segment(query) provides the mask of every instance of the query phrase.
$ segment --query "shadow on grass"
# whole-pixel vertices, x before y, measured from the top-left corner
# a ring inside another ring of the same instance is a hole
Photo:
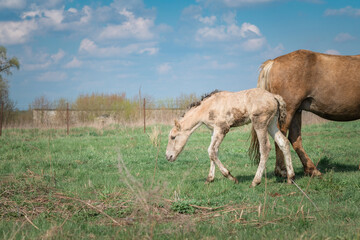
[[[332,170],[335,172],[354,172],[359,171],[358,166],[359,165],[350,164],[346,164],[334,162],[333,160],[325,156],[326,157],[321,158],[321,159],[318,165],[318,169],[323,173],[324,173],[328,170]]]
[[[333,161],[329,158],[325,156],[325,157],[321,158],[317,167],[319,171],[323,174],[327,173],[328,171],[332,170],[335,172],[354,172],[359,171],[358,166],[359,165],[351,165],[339,163],[337,163]],[[253,173],[255,174],[237,175],[235,176],[239,183],[242,182],[247,182],[251,183],[254,178],[256,172]],[[268,171],[266,175],[268,179],[276,178],[276,182],[286,182],[286,178],[284,177],[279,177],[275,175],[274,171]],[[310,176],[304,174],[303,169],[304,168],[298,168],[293,170],[295,170],[295,179],[300,179],[305,177],[309,177]],[[206,179],[206,177],[202,178],[200,178],[197,180],[205,183]],[[220,176],[222,177],[215,178],[214,182],[215,181],[219,180],[224,177]],[[264,179],[265,175],[264,173],[263,177]]]
[[[331,170],[335,172],[355,172],[359,171],[358,166],[359,165],[337,163],[333,160],[328,157],[324,156],[326,157],[321,158],[317,166],[317,169],[323,174],[325,174]],[[309,177],[309,175],[305,175],[303,171],[303,168],[296,168],[298,169],[294,169],[295,173],[295,179],[300,179],[305,177]],[[268,178],[272,177],[276,177],[276,181],[279,182],[283,182],[285,178],[275,176],[274,172],[272,172],[268,174]]]

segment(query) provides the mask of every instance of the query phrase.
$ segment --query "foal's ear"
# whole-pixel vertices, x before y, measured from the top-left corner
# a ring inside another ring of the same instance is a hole
[[[181,126],[179,122],[175,119],[174,121],[175,125],[175,126],[179,132],[181,130]]]

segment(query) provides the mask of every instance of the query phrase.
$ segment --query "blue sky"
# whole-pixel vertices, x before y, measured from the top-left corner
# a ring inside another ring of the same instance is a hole
[[[349,55],[360,54],[360,0],[354,0],[172,0],[118,0],[96,1],[56,0],[0,0],[0,44],[8,48],[8,56],[17,56],[21,64],[20,71],[13,70],[13,75],[8,78],[10,82],[10,96],[17,104],[17,108],[24,109],[37,97],[44,96],[51,100],[62,98],[74,101],[79,94],[102,93],[125,93],[130,98],[137,96],[140,87],[143,94],[158,99],[178,96],[183,93],[195,93],[199,95],[217,89],[235,91],[256,87],[259,66],[266,60],[299,49],[307,49],[325,53]]]

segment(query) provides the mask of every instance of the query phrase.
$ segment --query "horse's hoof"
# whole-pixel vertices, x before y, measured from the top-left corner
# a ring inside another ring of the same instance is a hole
[[[234,179],[234,183],[237,184],[239,183],[237,179],[235,177]]]
[[[315,168],[313,169],[304,170],[304,174],[310,176],[317,177],[321,177],[322,175],[320,171]]]

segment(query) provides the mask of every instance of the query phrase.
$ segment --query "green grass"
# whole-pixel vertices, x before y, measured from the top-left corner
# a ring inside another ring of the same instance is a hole
[[[219,155],[221,160],[238,180],[240,184],[235,184],[222,176],[217,168],[215,181],[209,185],[204,184],[210,166],[207,150],[210,139],[210,132],[202,127],[192,135],[176,162],[168,163],[164,157],[169,126],[152,126],[147,129],[148,134],[144,134],[141,128],[123,128],[116,126],[110,129],[74,128],[68,137],[65,130],[13,129],[4,130],[0,142],[0,239],[133,239],[137,238],[164,239],[329,239],[360,239],[360,173],[358,169],[360,161],[360,121],[345,123],[332,123],[308,126],[303,129],[304,148],[323,174],[323,178],[311,178],[303,174],[301,163],[294,152],[292,154],[297,184],[311,200],[307,199],[295,185],[287,185],[283,179],[274,176],[275,152],[273,146],[267,166],[267,176],[257,188],[249,188],[257,167],[247,157],[249,131],[235,129],[229,133],[221,146]]]

